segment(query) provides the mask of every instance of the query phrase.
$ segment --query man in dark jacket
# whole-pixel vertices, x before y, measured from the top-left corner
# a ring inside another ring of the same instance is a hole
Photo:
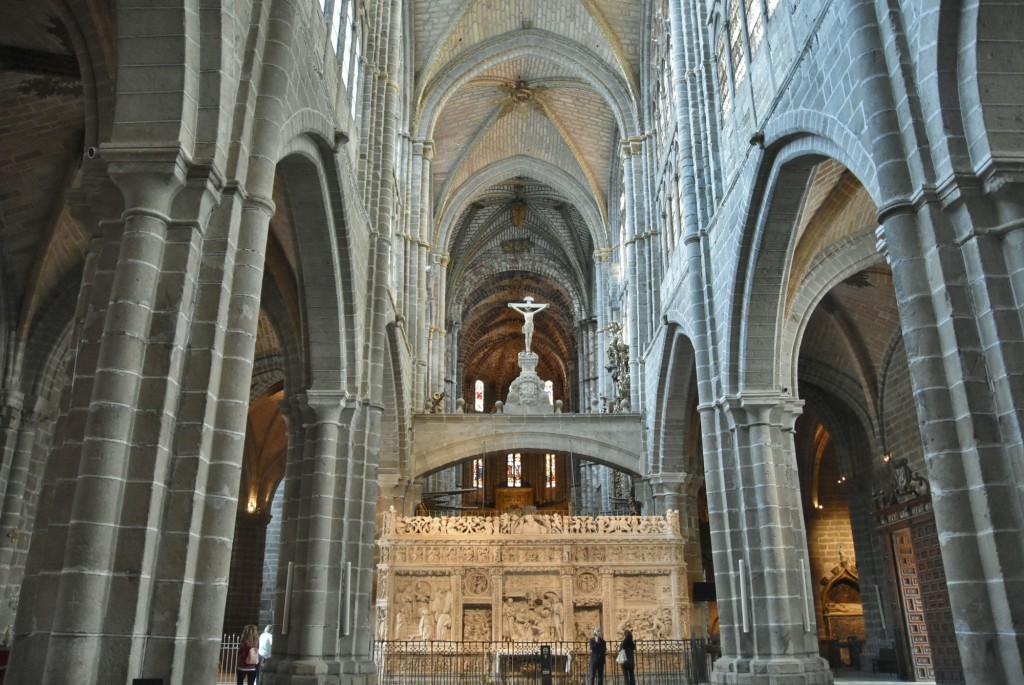
[[[603,638],[601,629],[598,627],[593,630],[593,636],[590,641],[589,685],[604,685],[603,679],[607,645]]]

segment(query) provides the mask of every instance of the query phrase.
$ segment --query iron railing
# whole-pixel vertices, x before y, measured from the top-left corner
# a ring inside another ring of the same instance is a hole
[[[237,674],[236,670],[237,662],[238,650],[241,639],[240,634],[223,634],[222,639],[218,666],[217,683],[235,683],[237,679]]]
[[[379,685],[543,685],[541,645],[536,643],[512,642],[389,641],[375,643],[374,660],[378,667]],[[700,685],[710,682],[711,665],[717,645],[707,639],[638,641],[634,664],[637,685]],[[551,685],[588,685],[589,653],[588,642],[554,642],[549,644],[551,652]],[[615,661],[617,645],[610,642],[604,670],[605,685],[624,685],[621,668]]]
[[[541,644],[522,642],[388,641],[374,643],[373,657],[378,669],[379,685],[542,685]],[[716,642],[703,639],[638,641],[635,656],[635,672],[637,685],[703,685],[709,683],[712,663],[718,647]],[[552,658],[552,685],[588,685],[589,645],[585,642],[554,642],[550,644]],[[235,683],[236,665],[240,635],[224,633],[221,645],[217,683]],[[618,645],[610,641],[605,666],[605,685],[624,685],[621,668],[615,661]]]

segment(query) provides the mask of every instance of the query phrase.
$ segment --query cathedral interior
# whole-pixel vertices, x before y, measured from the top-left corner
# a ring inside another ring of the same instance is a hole
[[[1005,685],[1024,683],[1024,18],[1017,3],[977,0],[10,0],[0,4],[0,683],[214,683],[225,635],[270,624],[275,640],[260,685],[376,685],[375,644],[579,640],[598,626],[613,640],[628,626],[643,640],[710,640],[717,646],[708,681],[721,685],[832,684],[836,665],[924,682]]]

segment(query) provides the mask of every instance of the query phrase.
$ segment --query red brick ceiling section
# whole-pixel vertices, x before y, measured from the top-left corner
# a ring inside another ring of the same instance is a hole
[[[550,279],[525,272],[508,272],[480,287],[466,302],[460,340],[460,353],[466,384],[463,392],[467,400],[472,396],[473,383],[478,379],[484,381],[486,392],[485,402],[489,410],[495,399],[504,400],[510,383],[519,375],[518,355],[525,347],[522,315],[508,307],[508,303],[522,301],[526,295],[534,297],[536,302],[549,304],[548,308],[535,315],[532,349],[539,357],[538,376],[553,382],[556,399],[567,400],[568,361],[575,358],[576,348],[571,303],[563,288]]]

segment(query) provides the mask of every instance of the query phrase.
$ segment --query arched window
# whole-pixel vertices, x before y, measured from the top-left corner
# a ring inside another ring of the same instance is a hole
[[[738,88],[744,81],[747,71],[746,60],[744,56],[743,35],[743,27],[740,15],[740,0],[730,0],[728,20],[729,47],[733,70],[733,87]]]
[[[484,463],[482,458],[474,458],[472,461],[472,487],[476,489],[483,489],[484,485]]]
[[[358,98],[361,49],[361,31],[356,11],[354,0],[322,0],[321,4],[328,27],[328,36],[339,63],[341,80],[348,91],[353,118],[355,115]]]
[[[545,455],[545,487],[549,489],[556,487],[557,483],[557,459],[555,454],[549,454],[551,453]]]
[[[553,406],[554,402],[553,393],[553,382],[550,380],[545,381],[544,390],[549,400],[549,404]]]
[[[764,37],[764,24],[762,10],[762,0],[744,0],[746,4],[746,20],[751,58],[755,55]]]
[[[507,487],[520,487],[522,484],[522,476],[521,453],[509,453],[507,457]]]
[[[484,384],[482,380],[476,380],[475,384],[474,399],[474,410],[477,412],[484,412]]]
[[[726,39],[724,28],[719,34],[716,44],[716,58],[718,82],[723,114],[723,118],[729,118],[732,108],[732,91],[728,71],[728,52],[726,48]]]

